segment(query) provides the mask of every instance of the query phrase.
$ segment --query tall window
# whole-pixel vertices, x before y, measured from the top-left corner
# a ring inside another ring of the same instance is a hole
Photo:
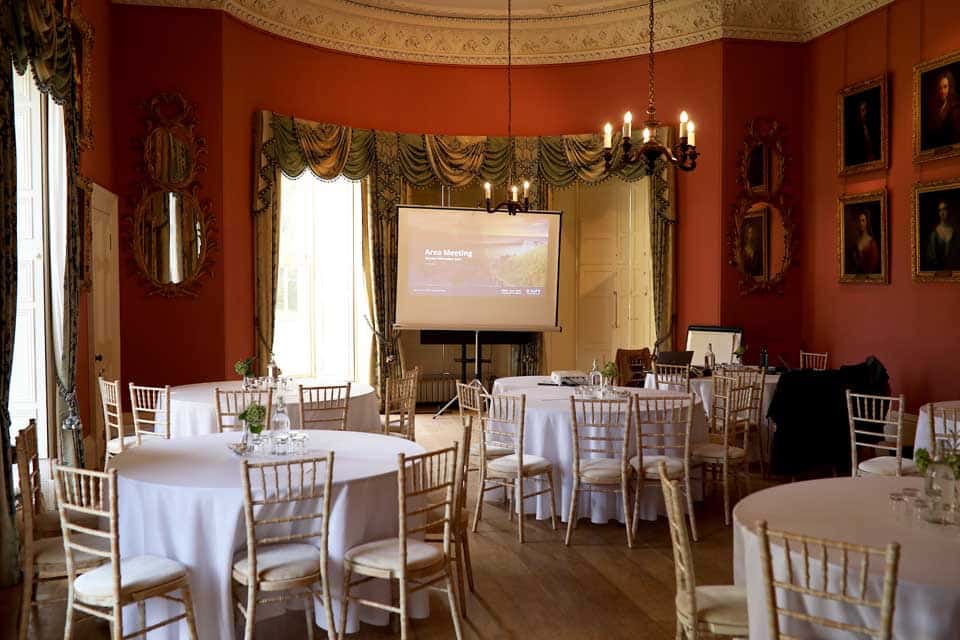
[[[18,189],[17,193],[18,293],[12,381],[8,408],[11,416],[11,430],[15,433],[33,419],[37,422],[40,451],[49,453],[47,442],[48,427],[54,408],[55,368],[51,365],[63,348],[63,302],[66,241],[67,177],[66,148],[63,109],[39,91],[29,70],[22,76],[11,70],[13,77]]]
[[[362,380],[369,379],[371,335],[365,316],[370,316],[363,266],[363,203],[361,183],[341,178],[331,181],[319,180],[308,171],[298,179],[283,177],[281,181],[280,233],[275,328],[273,350],[278,364],[285,374],[294,376]]]

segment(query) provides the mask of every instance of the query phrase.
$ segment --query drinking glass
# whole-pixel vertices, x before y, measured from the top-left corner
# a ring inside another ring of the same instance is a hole
[[[904,495],[901,493],[889,493],[889,501],[891,509],[897,522],[901,523],[905,521],[906,511],[906,501]]]

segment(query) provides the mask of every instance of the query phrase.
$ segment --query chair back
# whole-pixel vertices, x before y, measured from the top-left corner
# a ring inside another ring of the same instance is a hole
[[[478,381],[468,384],[457,381],[457,395],[459,411],[462,427],[464,431],[464,439],[462,443],[463,455],[466,460],[465,464],[469,464],[469,457],[479,457],[481,453],[481,448],[479,444],[483,434],[475,435],[475,431],[480,429],[481,419],[485,409],[485,391]],[[468,466],[468,471],[479,467],[473,466]]]
[[[931,456],[937,451],[938,447],[943,449],[944,453],[960,453],[960,407],[939,406],[935,404],[930,404],[930,412],[934,449]]]
[[[898,478],[902,470],[902,428],[904,404],[904,396],[880,396],[855,393],[846,391],[851,444],[852,477],[858,477],[858,447],[862,446],[892,452],[896,459]],[[893,445],[885,438],[886,431],[886,438],[894,437]]]
[[[581,459],[600,458],[620,459],[621,473],[624,478],[627,472],[629,439],[634,420],[633,409],[633,398],[611,399],[588,399],[571,397],[572,440],[574,449],[573,466],[575,475],[580,475]]]
[[[646,396],[636,396],[634,415],[637,427],[635,431],[636,447],[639,458],[639,469],[644,469],[643,461],[644,455],[670,457],[684,460],[684,469],[690,468],[690,442],[694,401],[694,394],[688,393],[678,397]]]
[[[111,469],[104,472],[54,465],[54,474],[56,497],[58,504],[69,585],[74,583],[77,572],[74,559],[77,551],[109,560],[112,568],[113,584],[113,601],[120,602],[120,557],[118,527],[118,494],[117,469]],[[109,524],[105,530],[91,528],[85,524],[92,518],[104,520]],[[92,548],[82,534],[105,541],[102,548]]]
[[[110,381],[100,377],[98,379],[105,432],[105,444],[117,437],[119,450],[123,452],[125,430],[121,403],[120,380]]]
[[[645,347],[641,349],[617,349],[615,360],[618,371],[619,385],[629,387],[644,387],[646,373],[652,370],[652,357],[650,349]]]
[[[750,420],[753,426],[757,426],[761,424],[765,416],[762,415],[763,397],[765,386],[766,371],[759,368],[740,366],[719,367],[718,374],[735,380],[735,386],[750,386],[752,391],[749,403]]]
[[[696,612],[696,582],[690,538],[686,525],[680,487],[678,481],[669,479],[666,463],[662,461],[658,465],[665,506],[667,513],[674,560],[677,594],[682,595],[689,600],[691,612]]]
[[[384,432],[389,435],[391,431],[411,440],[415,440],[415,425],[416,407],[419,373],[419,366],[410,371],[406,372],[399,378],[387,378],[384,395],[384,407],[385,413]]]
[[[742,447],[746,450],[748,445],[750,424],[753,417],[752,410],[752,402],[754,395],[754,387],[742,382],[735,377],[716,374],[713,378],[713,393],[711,413],[708,423],[708,433],[711,441],[729,446],[736,446],[738,436],[742,436]]]
[[[480,454],[483,460],[487,460],[487,447],[495,447],[512,449],[518,459],[518,468],[522,470],[523,460],[523,448],[525,433],[525,395],[483,394],[482,398],[487,410],[479,415],[481,431],[480,446]]]
[[[262,545],[281,544],[295,542],[315,544],[312,540],[320,538],[319,549],[322,557],[321,572],[326,581],[329,522],[335,452],[330,450],[325,456],[253,463],[245,458],[242,462],[242,474],[249,574],[255,580],[259,574],[257,567],[257,546]]]
[[[300,413],[300,423],[302,429],[314,429],[347,430],[351,382],[340,385],[312,386],[299,385]]]
[[[170,418],[171,410],[169,385],[161,387],[138,386],[131,382],[129,388],[134,426],[138,444],[141,444],[144,437],[158,437],[166,439],[170,439]]]
[[[819,353],[817,352],[806,352],[802,350],[800,352],[800,369],[826,370],[828,362],[828,352]]]
[[[263,390],[223,389],[217,387],[215,391],[216,408],[218,431],[222,433],[228,431],[236,431],[241,429],[239,415],[252,403],[260,404],[266,408],[264,429],[270,429],[270,424],[272,401],[272,389]]]
[[[661,364],[654,361],[653,368],[656,389],[665,389],[680,391],[687,394],[690,390],[690,364],[681,365]]]
[[[17,468],[22,505],[25,543],[25,547],[34,539],[39,537],[37,516],[46,509],[44,497],[42,491],[41,476],[36,423],[35,419],[30,419],[27,427],[18,432],[15,444],[15,459]]]
[[[455,441],[451,447],[412,456],[398,453],[399,535],[402,571],[406,572],[408,539],[443,528],[442,541],[444,553],[449,558],[451,530],[454,525],[454,509],[460,484],[458,445]]]
[[[768,618],[769,637],[775,640],[794,638],[791,627],[807,625],[861,634],[877,640],[891,640],[900,546],[894,541],[883,547],[869,546],[768,529],[766,521],[759,521],[757,525]],[[883,562],[883,585],[878,599],[869,579],[876,571],[871,571],[871,559],[874,567]],[[851,610],[857,611],[856,615],[843,620],[828,616]],[[775,570],[772,550],[777,549],[779,571]],[[819,601],[815,611],[825,614],[811,613],[810,603]],[[877,611],[879,621],[866,612],[871,609]],[[809,631],[803,637],[811,637]]]

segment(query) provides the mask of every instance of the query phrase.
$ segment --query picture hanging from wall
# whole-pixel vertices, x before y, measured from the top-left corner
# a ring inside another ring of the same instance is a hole
[[[757,144],[750,148],[747,158],[746,165],[746,185],[748,189],[753,192],[767,192],[770,188],[770,152],[766,144]]]
[[[913,189],[912,234],[912,272],[914,280],[922,282],[945,281],[960,282],[960,180],[916,184]]]
[[[845,87],[838,96],[838,170],[840,175],[847,175],[889,167],[888,149],[887,80],[885,75]]]
[[[769,207],[763,206],[750,211],[744,216],[741,228],[742,247],[741,258],[744,271],[750,276],[757,280],[766,280],[768,276],[768,229]]]
[[[919,64],[914,67],[914,121],[913,126],[914,162],[921,162],[960,155],[960,93],[956,82],[960,79],[960,52],[955,52],[949,55],[930,61]]]
[[[886,189],[858,194],[844,194],[838,200],[838,255],[840,283],[886,284],[888,280],[888,243],[886,217],[886,204],[887,196]]]

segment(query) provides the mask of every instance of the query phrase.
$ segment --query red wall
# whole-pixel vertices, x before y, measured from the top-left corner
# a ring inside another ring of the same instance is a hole
[[[804,117],[809,120],[807,130],[816,134],[805,138],[802,233],[801,246],[804,300],[801,333],[805,347],[829,352],[833,364],[858,361],[873,353],[888,367],[894,392],[904,393],[911,408],[932,400],[954,399],[960,395],[960,369],[958,328],[960,315],[960,287],[955,284],[922,284],[911,281],[910,254],[911,187],[915,182],[954,178],[960,173],[960,157],[915,166],[912,161],[912,66],[960,48],[960,2],[902,0],[813,41],[807,47]],[[879,75],[887,70],[890,82],[890,169],[845,179],[836,175],[836,96],[843,86]],[[838,194],[872,191],[885,186],[889,193],[890,285],[839,285],[836,252],[836,214]]]

